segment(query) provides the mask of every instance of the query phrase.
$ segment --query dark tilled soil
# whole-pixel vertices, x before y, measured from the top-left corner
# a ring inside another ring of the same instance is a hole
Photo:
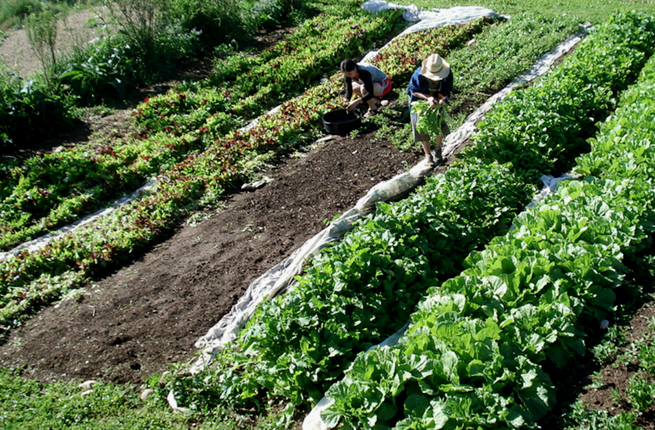
[[[299,158],[284,159],[269,175],[274,181],[252,192],[237,192],[226,197],[224,209],[200,214],[207,218],[195,225],[185,223],[167,240],[130,266],[87,286],[82,296],[45,309],[12,334],[8,342],[0,347],[0,367],[21,368],[23,375],[45,381],[98,379],[119,383],[141,383],[153,374],[168,370],[169,363],[192,360],[196,351],[193,344],[227,313],[252,281],[288,256],[310,238],[325,228],[325,221],[351,208],[372,186],[397,174],[421,160],[422,153],[419,147],[411,153],[402,153],[386,142],[371,143],[372,134],[365,134],[356,139],[337,137]]]
[[[0,346],[0,367],[21,369],[23,376],[46,381],[99,379],[119,383],[141,383],[152,375],[168,370],[170,363],[192,360],[197,352],[193,343],[224,316],[241,296],[251,282],[285,258],[326,226],[324,222],[350,209],[372,186],[401,172],[422,160],[422,151],[418,147],[411,153],[401,153],[387,142],[371,143],[374,133],[366,133],[355,139],[337,137],[299,158],[283,159],[268,175],[274,181],[253,192],[239,192],[228,195],[221,210],[198,214],[203,222],[183,224],[165,241],[127,267],[88,285],[79,297],[44,309],[12,333],[8,341]],[[180,80],[196,80],[205,77],[211,69],[211,62],[200,61],[182,66],[180,73],[170,81],[140,89],[124,108],[106,116],[91,114],[66,135],[16,150],[13,156],[24,157],[72,146],[121,137],[129,133],[130,107],[146,96],[165,92]],[[290,29],[280,28],[257,35],[256,49],[264,49],[288,33]],[[75,15],[80,24],[89,18]],[[30,50],[23,37],[21,41],[25,50]]]

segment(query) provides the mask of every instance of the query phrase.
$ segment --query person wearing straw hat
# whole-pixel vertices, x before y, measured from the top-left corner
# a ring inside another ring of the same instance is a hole
[[[436,160],[433,159],[430,147],[430,136],[423,132],[417,130],[417,114],[411,111],[411,103],[420,99],[425,100],[429,103],[430,107],[437,107],[444,106],[450,97],[453,85],[453,73],[448,62],[443,59],[439,54],[433,53],[423,60],[421,65],[415,71],[410,79],[409,85],[406,92],[410,95],[409,107],[414,139],[415,142],[420,142],[426,156],[426,163],[431,166],[438,162],[443,161],[441,150],[443,139],[450,131],[447,123],[443,119],[440,128],[442,132],[435,137],[435,156]]]
[[[344,59],[340,65],[340,70],[344,76],[346,91],[344,97],[344,102],[348,103],[347,109],[352,110],[364,102],[370,107],[364,116],[369,117],[376,114],[380,105],[380,99],[386,95],[391,89],[392,85],[390,79],[378,68],[372,65],[365,63],[358,63],[352,59]],[[360,96],[351,102],[353,94]]]

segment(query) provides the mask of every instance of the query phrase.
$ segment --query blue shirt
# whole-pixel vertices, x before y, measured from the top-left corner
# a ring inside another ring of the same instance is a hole
[[[409,107],[411,112],[411,103],[420,99],[414,97],[414,93],[418,92],[423,94],[437,96],[435,95],[440,94],[449,100],[453,86],[453,73],[451,69],[449,74],[445,78],[440,81],[432,81],[420,74],[422,66],[419,66],[411,76],[407,92],[410,96],[409,103]]]

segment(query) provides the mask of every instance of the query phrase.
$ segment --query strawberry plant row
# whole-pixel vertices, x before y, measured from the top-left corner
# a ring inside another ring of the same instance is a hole
[[[464,258],[507,228],[512,217],[526,204],[538,181],[534,175],[536,167],[543,173],[557,174],[560,165],[527,164],[523,160],[539,159],[541,153],[562,144],[558,138],[560,127],[575,123],[567,118],[553,120],[547,128],[542,121],[543,145],[528,145],[501,165],[488,161],[487,153],[476,148],[466,157],[467,163],[458,165],[439,178],[431,178],[422,190],[406,200],[392,205],[380,205],[376,214],[363,222],[341,242],[324,253],[289,292],[271,302],[264,304],[241,333],[237,345],[220,355],[210,382],[220,398],[238,395],[242,400],[258,398],[268,390],[297,404],[319,399],[327,386],[342,374],[357,354],[402,327],[428,286],[440,283],[461,271]],[[650,48],[643,42],[643,29],[653,38],[653,32],[638,18],[627,16],[611,22],[595,34],[567,59],[561,69],[550,74],[536,86],[524,91],[526,95],[510,97],[506,103],[514,106],[532,98],[541,98],[545,92],[553,95],[538,108],[553,111],[568,110],[573,118],[585,125],[589,114],[599,114],[611,110],[616,88],[636,74]],[[514,133],[513,140],[531,142],[533,131],[514,126],[500,106],[496,115],[506,121],[505,128]],[[611,60],[607,67],[596,73],[589,69],[609,52],[614,52],[620,47],[625,54]],[[488,133],[479,135],[490,154],[503,148],[502,136],[495,142]],[[584,129],[578,124],[572,139],[583,139],[593,135],[593,125]],[[572,159],[583,149],[580,145],[565,145],[561,153]],[[568,81],[569,94],[558,94],[552,89],[564,87]],[[529,117],[533,104],[524,103],[524,116]],[[176,386],[181,399],[186,395]],[[600,111],[590,100],[600,103]],[[187,404],[200,401],[193,397]]]
[[[624,94],[621,108],[603,125],[597,138],[589,140],[593,151],[579,158],[576,172],[588,176],[583,180],[566,182],[556,194],[518,216],[510,233],[491,242],[484,251],[472,253],[465,262],[467,268],[458,276],[443,283],[434,283],[411,318],[409,327],[396,346],[375,348],[357,358],[343,380],[331,387],[327,394],[335,402],[323,414],[329,429],[339,424],[344,429],[392,428],[396,429],[537,428],[537,423],[554,405],[556,393],[546,369],[564,368],[572,359],[585,353],[584,339],[589,328],[594,327],[612,311],[616,288],[622,284],[630,266],[637,267],[643,264],[643,253],[651,254],[655,215],[655,197],[652,180],[655,164],[655,146],[652,121],[647,120],[655,110],[651,95],[655,84],[655,59],[642,72],[641,83]],[[631,22],[645,48],[655,35],[655,19],[630,15],[610,20],[596,36],[610,30],[616,36],[629,29],[625,22]],[[594,50],[608,40],[597,36],[593,46],[584,48]],[[623,48],[634,49],[636,39],[631,37]],[[634,54],[625,65],[643,63]],[[625,41],[618,37],[613,44]]]
[[[22,252],[0,265],[0,322],[3,334],[34,308],[55,299],[63,289],[77,286],[87,277],[102,272],[107,265],[115,265],[137,253],[164,232],[169,230],[186,211],[200,199],[216,199],[225,188],[239,178],[242,163],[254,153],[289,149],[304,135],[311,134],[310,129],[318,126],[318,120],[324,111],[338,106],[342,77],[337,73],[299,98],[285,102],[274,114],[262,116],[256,126],[245,132],[233,132],[219,139],[204,152],[195,154],[165,171],[154,192],[102,219],[93,228],[85,228],[48,245],[34,253]],[[463,26],[444,27],[419,34],[408,35],[386,48],[405,56],[404,50],[411,46],[417,49],[416,58],[422,58],[433,51],[448,53],[450,48],[461,45],[484,26],[485,22],[480,20]],[[407,80],[416,63],[408,63],[395,78]]]
[[[337,61],[337,55],[356,54],[374,41],[385,37],[399,20],[400,14],[395,12],[372,15],[359,10],[353,17],[330,16],[323,14],[302,26],[298,33],[263,53],[264,61],[251,60],[259,64],[253,70],[241,73],[240,80],[216,88],[193,84],[186,85],[186,90],[172,90],[167,94],[147,99],[136,108],[133,115],[139,129],[128,139],[93,149],[79,148],[33,158],[24,163],[8,159],[4,160],[0,170],[3,180],[0,190],[0,220],[0,250],[5,250],[20,243],[57,228],[97,209],[107,201],[139,186],[148,178],[181,161],[188,155],[204,150],[208,145],[242,123],[242,119],[232,113],[233,108],[246,96],[260,92],[270,93],[269,82],[274,82],[279,90],[276,97],[268,97],[269,102],[277,102],[291,91],[301,88],[303,83],[330,70]],[[245,92],[237,86],[246,81],[259,83]],[[330,30],[319,31],[322,25],[329,25]],[[298,76],[295,70],[304,71],[302,78]],[[266,103],[257,103],[262,110]]]

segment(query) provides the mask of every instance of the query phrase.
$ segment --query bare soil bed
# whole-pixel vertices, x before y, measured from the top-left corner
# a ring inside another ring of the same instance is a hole
[[[372,134],[364,134],[357,138],[337,137],[299,158],[284,159],[269,175],[274,181],[252,192],[236,192],[225,197],[225,208],[200,215],[208,218],[195,225],[185,223],[168,239],[129,266],[87,286],[82,297],[45,309],[12,334],[9,341],[0,347],[0,365],[6,368],[21,368],[23,375],[45,381],[97,379],[120,383],[141,383],[154,373],[167,370],[169,363],[190,360],[196,352],[193,344],[231,308],[252,281],[285,258],[306,241],[325,227],[325,221],[351,208],[372,186],[401,172],[421,160],[420,148],[411,153],[402,153],[386,142],[371,143]]]

